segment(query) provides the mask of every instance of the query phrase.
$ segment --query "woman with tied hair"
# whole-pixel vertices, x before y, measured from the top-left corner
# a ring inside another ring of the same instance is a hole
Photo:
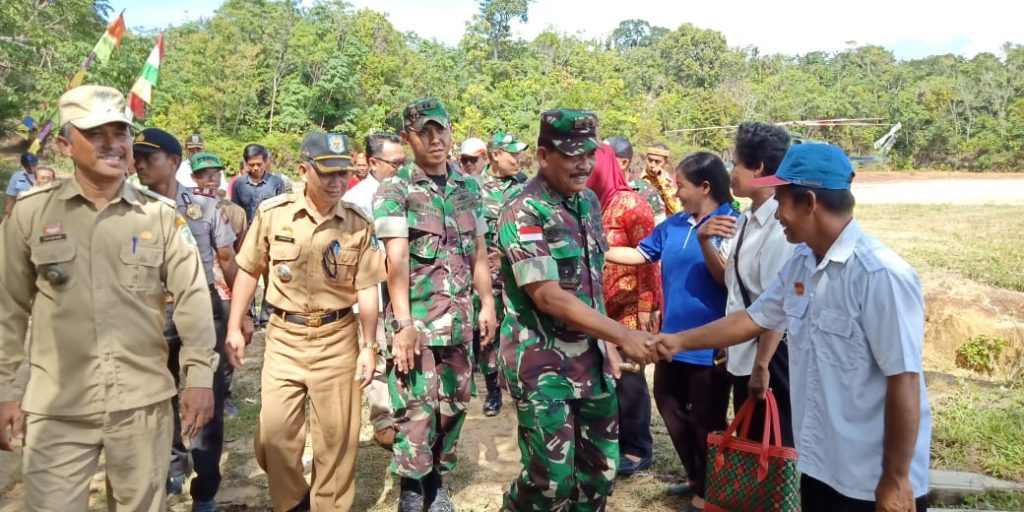
[[[605,143],[595,153],[596,162],[587,186],[596,193],[601,204],[604,233],[610,247],[633,248],[653,232],[655,226],[654,213],[647,201],[631,189],[612,148]],[[623,362],[619,352],[609,347],[609,356],[617,383],[616,389],[619,405],[620,476],[628,476],[652,466],[651,402],[643,367]],[[635,267],[606,263],[604,270],[604,293],[606,310],[609,317],[631,328],[657,333],[659,328],[660,292],[660,272],[657,264],[648,264]]]
[[[662,261],[664,308],[663,332],[674,333],[714,321],[725,315],[727,291],[724,286],[724,273],[730,240],[734,235],[737,212],[733,209],[729,175],[722,160],[712,153],[700,152],[687,157],[675,168],[676,196],[684,210],[671,216],[635,247],[613,247],[606,255],[606,261],[624,265],[640,265]],[[686,512],[703,510],[706,479],[707,455],[706,439],[709,432],[726,429],[726,410],[728,406],[728,380],[726,372],[713,350],[687,350],[674,355],[671,361],[656,362],[654,377],[655,401],[686,472],[687,483],[669,488],[670,494],[694,496]]]

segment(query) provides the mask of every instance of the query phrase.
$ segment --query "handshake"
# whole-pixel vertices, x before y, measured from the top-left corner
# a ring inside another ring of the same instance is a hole
[[[621,334],[613,341],[629,360],[639,363],[649,364],[661,360],[671,360],[672,356],[681,351],[687,349],[684,333],[672,334],[654,334],[647,332],[623,327]]]

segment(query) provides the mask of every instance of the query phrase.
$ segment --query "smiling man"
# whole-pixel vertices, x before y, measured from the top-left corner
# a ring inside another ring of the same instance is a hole
[[[595,152],[600,145],[596,131],[598,119],[593,113],[575,110],[550,110],[541,115],[537,154],[540,173],[503,207],[497,224],[506,313],[501,328],[499,367],[516,406],[522,471],[505,495],[502,511],[604,510],[618,466],[618,408],[614,382],[602,339],[620,346],[632,360],[645,360],[644,342],[650,334],[628,328],[605,315],[602,278],[604,255],[608,248],[602,225],[600,204],[595,193],[586,187],[595,164]]]
[[[427,97],[405,107],[402,139],[412,150],[415,160],[384,181],[375,198],[374,213],[378,234],[384,241],[388,259],[388,286],[390,301],[386,312],[388,331],[393,336],[392,351],[394,365],[389,377],[396,435],[391,471],[400,476],[401,493],[398,512],[448,512],[453,508],[442,478],[457,466],[457,443],[466,414],[472,377],[469,355],[475,320],[486,344],[495,333],[496,323],[484,235],[486,231],[478,181],[452,168],[446,160],[452,144],[449,117],[441,101]],[[483,306],[475,319],[471,291],[476,290]]]
[[[108,510],[163,512],[173,423],[170,398],[178,392],[167,366],[168,348],[163,336],[165,293],[173,295],[176,305],[176,323],[182,342],[178,361],[187,381],[180,396],[183,436],[198,435],[213,413],[214,398],[211,388],[217,361],[210,297],[194,237],[172,201],[125,183],[132,160],[132,139],[122,94],[110,87],[82,86],[64,93],[59,104],[61,152],[75,163],[73,177],[24,193],[3,228],[0,256],[0,450],[13,450],[11,435],[25,437],[23,464],[26,510],[86,511],[89,505],[89,489],[102,453],[105,458]],[[31,361],[28,384],[19,406],[15,394],[15,375],[24,358],[25,337],[30,316],[45,321],[33,322],[28,357]]]
[[[850,161],[839,147],[811,143],[791,146],[774,176],[753,179],[754,187],[776,187],[777,215],[789,243],[799,244],[770,287],[747,308],[699,328],[658,336],[658,350],[663,358],[685,349],[725,348],[774,331],[786,331],[788,339],[793,431],[802,476],[800,491],[804,510],[924,512],[927,508],[931,421],[921,362],[924,331],[924,302],[917,272],[891,250],[863,231],[853,217],[854,198],[849,189],[854,175]]]

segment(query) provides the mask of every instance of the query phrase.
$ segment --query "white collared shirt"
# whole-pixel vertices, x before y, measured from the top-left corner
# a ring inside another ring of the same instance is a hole
[[[788,330],[792,409],[799,471],[821,481],[845,496],[873,502],[875,489],[882,472],[885,428],[884,424],[887,377],[909,372],[920,375],[920,424],[909,476],[916,497],[928,492],[931,416],[922,370],[922,348],[924,332],[924,300],[916,271],[893,251],[862,231],[852,219],[819,264],[810,247],[800,244],[768,290],[747,310],[753,320],[766,329]]]
[[[377,191],[380,187],[380,182],[375,178],[371,172],[361,181],[349,190],[343,195],[342,200],[353,204],[360,208],[371,219],[373,219],[373,199]],[[379,312],[383,312],[385,306],[381,289],[386,283],[378,285]],[[354,304],[352,308],[355,313],[359,312],[358,304]]]
[[[726,310],[727,314],[746,309],[736,274],[737,255],[739,259],[739,271],[751,301],[755,301],[772,283],[787,260],[792,256],[795,246],[787,241],[781,223],[774,217],[779,205],[773,196],[760,206],[756,212],[746,209],[737,221],[737,233],[742,233],[743,240],[741,245],[738,238],[733,240],[725,271],[725,284],[728,291]],[[754,339],[741,344],[729,347],[727,367],[730,374],[737,376],[747,376],[751,374],[756,359],[757,347]],[[736,249],[740,247],[738,256]]]
[[[380,186],[380,182],[376,179],[372,173],[368,173],[366,177],[343,195],[342,200],[349,202],[357,206],[367,214],[372,220],[373,216],[373,198]]]

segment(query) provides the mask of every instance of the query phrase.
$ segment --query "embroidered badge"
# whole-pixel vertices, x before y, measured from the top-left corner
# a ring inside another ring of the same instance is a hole
[[[63,230],[62,226],[59,222],[48,224],[44,227],[43,234],[40,238],[40,242],[47,242],[66,239],[67,237]]]
[[[805,288],[804,283],[800,282],[796,282],[794,285],[794,291],[796,295],[800,296],[804,295],[805,291]]]
[[[192,220],[199,220],[202,214],[201,209],[198,204],[193,203],[187,205],[185,214],[188,218]]]

